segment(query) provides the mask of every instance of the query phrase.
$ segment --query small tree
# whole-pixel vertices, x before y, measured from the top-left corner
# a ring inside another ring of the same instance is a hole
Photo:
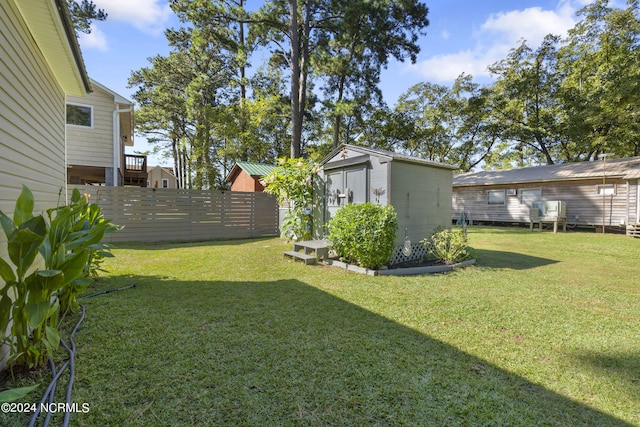
[[[288,240],[303,240],[311,238],[311,216],[310,211],[313,198],[313,177],[316,173],[317,167],[314,163],[301,159],[291,159],[280,158],[278,162],[278,166],[268,175],[263,180],[266,186],[265,192],[276,195],[280,204],[289,203],[289,209],[284,218],[281,228],[281,235]]]

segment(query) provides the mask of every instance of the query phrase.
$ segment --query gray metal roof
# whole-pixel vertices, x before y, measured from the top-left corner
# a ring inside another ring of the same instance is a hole
[[[333,158],[344,148],[365,154],[372,155],[389,161],[394,160],[407,162],[411,163],[427,165],[435,167],[454,170],[456,166],[446,164],[415,157],[402,154],[386,150],[361,146],[357,146],[348,144],[344,144],[332,150],[330,154],[325,157],[321,162],[322,166],[328,162]]]
[[[634,179],[640,179],[640,157],[618,159],[607,159],[606,162],[600,161],[581,162],[550,165],[518,169],[474,172],[453,175],[453,186],[474,186],[523,183],[580,180],[587,179],[602,178],[605,171],[608,178]]]

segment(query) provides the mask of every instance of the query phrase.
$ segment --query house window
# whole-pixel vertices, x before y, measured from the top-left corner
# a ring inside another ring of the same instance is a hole
[[[489,205],[505,205],[506,199],[506,197],[505,190],[488,190],[487,193],[487,201]]]
[[[616,193],[614,184],[609,184],[605,185],[598,185],[597,188],[597,194],[600,195],[615,195]]]
[[[533,203],[541,200],[541,188],[529,188],[527,189],[520,189],[520,204],[526,205],[531,207]]]
[[[168,179],[162,179],[162,188],[168,188]]]
[[[72,104],[66,104],[66,124],[87,127],[92,127],[93,119],[92,121],[93,110],[91,106],[80,105]]]

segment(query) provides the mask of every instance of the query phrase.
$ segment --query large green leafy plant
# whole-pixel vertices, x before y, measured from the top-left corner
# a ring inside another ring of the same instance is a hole
[[[328,224],[328,237],[332,244],[332,248],[347,262],[354,262],[365,268],[377,268],[388,264],[392,258],[397,230],[397,216],[393,206],[385,206],[369,203],[362,204],[349,204],[342,207],[338,210]]]
[[[88,202],[89,195],[81,195],[78,189],[74,189],[69,205],[47,210],[50,226],[48,235],[40,250],[45,262],[45,268],[55,270],[74,260],[83,266],[81,274],[62,288],[58,294],[62,312],[78,309],[77,297],[81,291],[91,283],[91,278],[95,278],[100,270],[100,265],[104,257],[113,257],[107,245],[101,242],[106,233],[114,231],[118,228],[103,217],[99,206]]]
[[[263,179],[266,186],[265,192],[276,195],[280,204],[289,203],[289,209],[285,215],[281,227],[282,237],[288,240],[304,240],[312,237],[310,211],[313,200],[313,180],[317,167],[314,163],[301,159],[278,159],[278,166]]]
[[[8,261],[0,257],[0,277],[5,282],[0,289],[0,341],[9,345],[10,353],[8,363],[32,368],[40,365],[59,347],[60,339],[57,327],[62,304],[63,313],[74,306],[77,293],[88,284],[87,280],[91,266],[89,262],[93,252],[105,250],[100,242],[105,232],[115,230],[115,226],[100,216],[98,206],[91,207],[76,188],[70,205],[52,209],[47,212],[49,224],[43,215],[33,216],[34,198],[30,190],[25,186],[17,200],[12,219],[0,210],[0,224],[7,238]],[[10,336],[4,335],[12,318]],[[42,261],[37,260],[40,253]],[[43,263],[44,269],[39,268]]]

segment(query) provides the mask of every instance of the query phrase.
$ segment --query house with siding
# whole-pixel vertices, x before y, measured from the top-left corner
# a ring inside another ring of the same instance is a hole
[[[65,128],[65,96],[73,96],[80,100],[91,88],[65,0],[2,0],[0,4],[0,210],[11,216],[17,199],[24,184],[29,187],[35,198],[34,212],[42,212],[59,204],[60,193],[64,199],[66,193]],[[6,237],[0,232],[0,257],[7,257]],[[0,362],[5,356],[0,349]]]
[[[452,220],[457,221],[463,212],[472,222],[497,223],[529,223],[530,213],[529,209],[536,201],[565,201],[567,222],[571,226],[591,226],[627,230],[629,235],[636,233],[640,222],[640,157],[550,165],[520,169],[472,172],[455,175],[453,179]]]
[[[265,176],[272,172],[276,166],[267,164],[240,161],[235,164],[225,179],[225,182],[230,184],[231,191],[256,192],[260,192],[264,191],[264,185],[259,181]]]
[[[146,156],[125,154],[125,146],[133,146],[134,134],[134,106],[132,102],[96,81],[91,79],[93,91],[85,97],[68,96],[66,106],[67,156],[67,175],[69,184],[80,185],[86,184],[116,186],[129,185],[147,187],[147,171]]]
[[[338,209],[346,204],[368,202],[394,206],[397,215],[398,227],[396,241],[396,250],[393,256],[392,263],[402,262],[408,259],[419,258],[424,255],[424,246],[418,242],[429,236],[439,227],[449,227],[451,223],[452,178],[454,166],[448,165],[384,150],[344,144],[334,150],[321,161],[320,186],[317,205],[314,210],[313,217],[314,235],[321,237],[326,236],[326,225]],[[412,254],[408,257],[404,256],[401,251],[406,239],[412,243]]]
[[[147,187],[156,188],[178,188],[178,181],[172,170],[169,168],[158,165],[154,166],[147,167],[148,177]]]

